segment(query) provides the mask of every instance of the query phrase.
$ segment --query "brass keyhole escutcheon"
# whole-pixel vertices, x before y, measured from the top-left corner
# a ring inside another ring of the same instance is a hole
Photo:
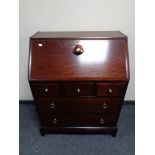
[[[38,43],[38,47],[42,47],[44,45],[42,43]]]

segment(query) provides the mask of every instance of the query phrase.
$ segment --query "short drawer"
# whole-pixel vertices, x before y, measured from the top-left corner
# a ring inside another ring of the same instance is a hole
[[[93,87],[94,89],[94,84],[89,82],[85,83],[80,83],[74,82],[76,83],[65,83],[64,86],[64,94],[67,96],[92,96],[94,95],[94,91]]]
[[[59,83],[33,83],[32,85],[31,83],[32,92],[34,96],[46,97],[51,96],[59,96],[60,94],[60,87]]]
[[[126,84],[116,83],[97,83],[96,86],[96,96],[116,96],[121,97],[119,96],[124,96],[126,89]]]
[[[89,127],[90,126],[115,126],[116,124],[117,119],[117,115],[45,115],[40,117],[42,126],[61,126],[65,127],[65,126],[69,127],[74,126],[76,127],[77,126]]]
[[[39,112],[43,114],[51,113],[52,114],[80,114],[99,113],[109,113],[114,114],[119,112],[121,104],[121,99],[119,98],[111,98],[113,99],[105,98],[96,98],[92,97],[84,98],[69,98],[64,97],[66,98],[40,98],[36,99],[38,107]]]

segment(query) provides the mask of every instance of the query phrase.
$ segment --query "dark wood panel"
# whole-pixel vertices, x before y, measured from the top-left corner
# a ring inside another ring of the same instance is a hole
[[[97,40],[55,40],[33,40],[32,38],[31,43],[30,51],[33,53],[30,53],[30,57],[29,80],[88,80],[120,80],[127,81],[129,77],[128,69],[127,45],[127,39]],[[73,52],[74,46],[79,44],[83,47],[84,51],[81,55],[76,56]]]
[[[70,98],[64,97],[62,98],[37,98],[36,100],[40,114],[50,114],[48,113],[55,114],[88,114],[109,113],[114,114],[119,112],[122,100],[123,99],[117,98],[110,99],[108,98]]]
[[[64,86],[64,94],[67,96],[91,96],[95,95],[94,92],[95,85],[94,84],[89,82],[86,83],[82,82],[84,83],[80,82],[82,83],[78,82],[74,82],[72,83],[65,83]]]
[[[123,97],[125,93],[127,85],[127,83],[97,83],[96,86],[96,95],[99,96],[118,96],[116,97],[120,96],[120,97],[122,96]]]
[[[44,126],[81,126],[85,127],[90,126],[115,126],[116,124],[117,119],[117,115],[44,115],[40,116],[41,120],[41,124]]]
[[[60,89],[61,91],[60,84],[58,83],[31,83],[30,85],[34,96],[39,97],[43,96],[44,97],[51,96],[49,97],[54,96],[60,96]]]
[[[43,136],[48,133],[57,133],[72,134],[110,134],[114,137],[116,136],[117,132],[117,127],[41,127],[40,130],[41,135]]]

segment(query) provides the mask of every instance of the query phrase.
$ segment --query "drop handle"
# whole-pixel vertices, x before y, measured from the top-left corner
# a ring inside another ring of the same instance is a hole
[[[55,124],[57,123],[57,119],[55,117],[52,122]]]
[[[108,107],[108,105],[104,102],[103,106],[102,107],[103,109],[107,109]]]
[[[104,119],[102,118],[100,118],[100,123],[103,124],[104,124]]]
[[[77,92],[80,93],[80,89],[78,87]]]
[[[50,105],[50,106],[53,110],[55,108],[55,104],[52,102]]]

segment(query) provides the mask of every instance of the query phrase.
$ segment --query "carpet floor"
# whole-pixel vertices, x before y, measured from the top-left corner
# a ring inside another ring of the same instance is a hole
[[[134,155],[135,153],[135,105],[123,105],[123,106],[118,123],[118,131],[116,137],[114,138],[110,135],[77,135],[71,134],[73,135],[61,134],[48,134],[42,137],[39,131],[39,124],[38,119],[35,108],[34,104],[19,104],[19,117],[20,115],[19,122],[19,141],[20,145],[19,154],[22,155]]]

